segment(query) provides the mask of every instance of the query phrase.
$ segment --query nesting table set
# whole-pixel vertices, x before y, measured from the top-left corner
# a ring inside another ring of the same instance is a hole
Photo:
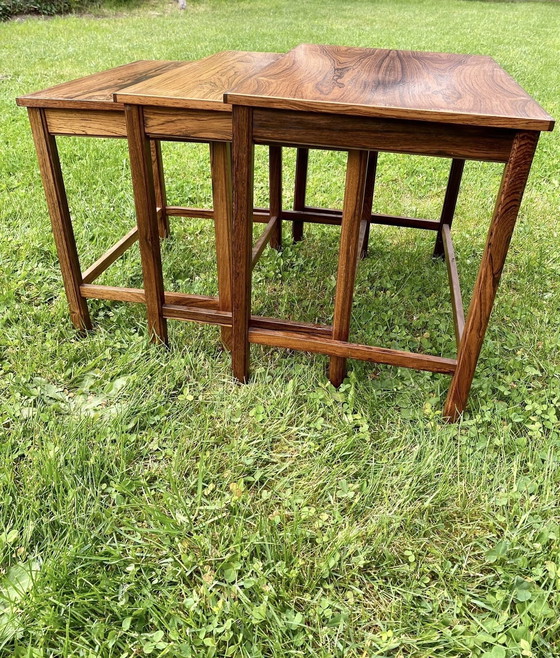
[[[455,421],[464,410],[540,132],[552,130],[554,121],[491,57],[301,44],[286,54],[227,51],[194,62],[137,62],[19,98],[18,105],[27,105],[73,324],[81,330],[91,327],[86,301],[87,297],[146,303],[150,335],[156,340],[167,343],[167,319],[173,318],[221,325],[223,343],[231,350],[234,376],[241,382],[248,381],[250,342],[329,355],[329,379],[336,387],[344,380],[348,357],[452,375],[443,415]],[[435,237],[434,255],[446,259],[457,344],[457,358],[427,355],[348,342],[357,262],[366,254],[370,223],[433,230]],[[128,138],[137,225],[93,265],[81,272],[56,146],[58,134]],[[251,314],[251,271],[267,244],[281,249],[283,221],[291,222],[293,240],[302,239],[304,221],[341,226],[333,322],[327,326]],[[506,164],[468,312],[464,316],[451,232],[452,222],[466,159]],[[450,158],[449,180],[439,221],[372,212],[378,151]],[[164,291],[159,240],[169,233],[169,216],[206,217],[214,220],[219,294],[217,298]],[[209,142],[214,209],[167,206],[160,141]],[[308,149],[330,149],[348,152],[345,191],[342,211],[306,206]],[[140,248],[144,289],[118,288],[92,283],[138,239]],[[270,208],[253,208],[254,144],[269,147]],[[282,207],[282,147],[297,147],[294,209]],[[256,244],[251,243],[253,221],[267,224]]]

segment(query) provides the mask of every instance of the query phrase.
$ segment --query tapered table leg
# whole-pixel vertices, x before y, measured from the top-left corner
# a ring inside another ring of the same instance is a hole
[[[433,253],[433,258],[445,258],[442,230],[445,224],[451,227],[454,216],[463,173],[465,160],[459,159],[453,159],[451,165],[450,172],[440,219],[440,228],[438,231]]]
[[[369,151],[368,165],[364,198],[362,222],[365,222],[364,235],[360,245],[361,252],[360,259],[367,257],[371,219],[376,177],[378,157],[378,153],[374,151]]]
[[[252,109],[241,106],[234,106],[232,112],[233,134],[233,202],[232,251],[232,295],[233,299],[232,316],[233,344],[232,359],[233,375],[241,382],[247,382],[249,374],[249,344],[248,340],[251,303],[252,220],[253,212],[254,150],[252,139]]]
[[[232,199],[231,144],[223,142],[210,142],[210,150],[215,234],[219,299],[219,309],[231,312],[232,306],[231,253]],[[221,338],[224,345],[228,350],[232,350],[232,327],[221,327]]]
[[[476,366],[489,320],[511,238],[539,136],[539,132],[518,132],[514,140],[510,156],[505,167],[501,185],[487,238],[458,352],[457,367],[451,382],[444,409],[444,416],[454,422],[465,408]]]
[[[282,222],[280,218],[282,207],[282,147],[274,146],[269,146],[269,197],[270,217],[278,217],[273,231],[270,237],[270,246],[277,250],[281,250],[282,246]]]
[[[28,112],[53,232],[69,307],[71,320],[75,328],[81,331],[90,330],[92,326],[86,300],[81,294],[80,287],[82,280],[81,271],[70,214],[63,180],[55,137],[49,133],[44,109],[28,108]]]
[[[170,232],[169,219],[166,212],[167,202],[163,163],[161,148],[161,142],[158,140],[150,140],[153,174],[154,180],[155,198],[156,206],[158,210],[157,218],[158,224],[158,231],[161,238],[165,238],[169,236]]]
[[[363,212],[364,197],[369,155],[367,151],[354,151],[349,151],[348,158],[342,219],[338,266],[333,323],[333,340],[348,341],[355,279],[359,249],[360,224]],[[346,359],[342,357],[330,357],[329,378],[332,384],[337,387],[342,383],[346,374]]]
[[[142,265],[149,333],[152,341],[167,344],[168,338],[166,320],[163,316],[162,308],[164,301],[164,292],[159,235],[158,228],[150,143],[144,132],[142,106],[126,105],[125,112],[130,158],[138,231],[138,236]]]
[[[301,211],[305,210],[306,200],[306,195],[308,171],[309,150],[306,148],[298,148],[296,155],[295,185],[294,192],[294,210]],[[302,240],[304,231],[304,222],[299,220],[292,223],[292,237],[294,243]]]

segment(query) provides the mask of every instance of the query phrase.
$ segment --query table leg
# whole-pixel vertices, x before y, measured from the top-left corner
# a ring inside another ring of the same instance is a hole
[[[445,224],[451,227],[454,216],[464,168],[465,160],[459,159],[453,159],[451,165],[449,177],[440,219],[440,229],[437,234],[436,240],[433,253],[433,258],[445,258],[442,231]]]
[[[282,221],[280,218],[282,207],[282,147],[270,145],[269,148],[269,197],[270,217],[278,217],[273,231],[270,238],[270,246],[277,250],[281,250],[282,246]]]
[[[219,300],[219,309],[225,311],[232,311],[231,248],[232,200],[231,144],[223,142],[210,142],[210,151],[215,235]],[[232,350],[232,327],[221,327],[221,339],[227,350]]]
[[[348,341],[355,278],[358,260],[360,225],[363,213],[364,198],[369,156],[368,151],[359,151],[351,150],[348,155],[345,189],[343,208],[337,277],[333,323],[333,340]],[[329,379],[336,388],[342,383],[346,374],[346,359],[342,357],[330,357]]]
[[[252,220],[253,214],[254,148],[252,137],[252,128],[253,112],[251,108],[240,106],[233,106],[232,112],[233,134],[233,214],[232,237],[232,296],[233,300],[232,315],[233,345],[232,358],[233,374],[241,382],[246,383],[249,375],[249,344],[248,340],[251,303]]]
[[[443,412],[445,417],[452,421],[456,420],[465,408],[478,359],[505,261],[539,136],[538,132],[523,132],[517,133],[514,139],[510,156],[505,167],[501,185],[486,242],[458,352],[457,367],[451,382]]]
[[[155,195],[150,143],[144,132],[143,109],[137,106],[126,105],[125,112],[130,158],[138,231],[138,235],[142,265],[149,331],[152,342],[168,343],[167,323],[163,315],[164,292],[159,235],[158,230]]]
[[[369,153],[365,192],[364,197],[363,212],[362,219],[365,223],[365,231],[363,239],[360,246],[361,251],[360,258],[367,257],[371,219],[376,176],[378,157],[378,153],[374,151],[370,151]]]
[[[298,148],[296,156],[295,184],[294,193],[294,210],[301,211],[305,210],[306,200],[306,194],[308,171],[309,148]],[[303,240],[304,222],[299,220],[292,223],[292,235],[294,243]]]
[[[170,232],[169,219],[166,212],[167,202],[163,163],[161,148],[161,142],[158,140],[151,140],[150,143],[155,194],[155,200],[158,211],[157,219],[158,221],[158,231],[161,238],[169,237]]]
[[[70,312],[71,320],[75,328],[81,331],[90,330],[92,326],[86,300],[81,294],[80,289],[82,277],[72,224],[63,179],[55,136],[49,133],[44,110],[36,108],[28,108],[28,112],[42,179],[54,237]]]

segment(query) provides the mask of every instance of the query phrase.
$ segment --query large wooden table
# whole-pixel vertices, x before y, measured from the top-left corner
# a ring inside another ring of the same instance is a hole
[[[232,242],[233,274],[233,364],[235,377],[245,382],[249,374],[249,342],[322,353],[330,356],[330,380],[337,386],[344,377],[347,357],[449,374],[452,378],[443,414],[453,421],[464,410],[540,132],[552,130],[554,121],[491,57],[313,45],[300,45],[226,94],[224,100],[233,106],[234,204]],[[450,183],[440,221],[378,216],[377,221],[435,230],[447,259],[458,349],[454,359],[349,343],[349,334],[354,282],[363,233],[360,229],[370,199],[364,200],[372,152],[382,151],[452,158]],[[253,144],[349,150],[341,233],[333,325],[306,332],[259,327],[251,320],[251,232],[253,201]],[[451,235],[451,222],[463,164],[466,159],[506,163],[468,313],[464,318]]]

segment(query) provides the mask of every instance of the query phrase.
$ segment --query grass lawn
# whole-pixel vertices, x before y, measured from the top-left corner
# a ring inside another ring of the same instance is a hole
[[[14,105],[15,96],[136,59],[192,59],[225,49],[285,51],[302,42],[491,54],[553,115],[560,119],[560,3],[496,3],[461,0],[305,0],[192,0],[186,13],[160,1],[124,13],[105,10],[83,17],[23,20],[0,24],[0,657],[246,656],[394,656],[554,657],[560,655],[560,228],[560,130],[542,136],[465,418],[459,425],[444,425],[440,413],[449,379],[443,376],[352,362],[349,377],[338,392],[326,382],[324,357],[252,346],[252,383],[240,387],[231,380],[229,355],[220,349],[217,328],[170,322],[171,351],[148,344],[142,306],[93,301],[90,306],[97,330],[81,340],[71,328],[26,114]],[[432,234],[373,226],[369,258],[359,266],[352,336],[369,343],[452,356],[454,347],[445,265],[431,261]],[[60,138],[59,143],[83,266],[90,264],[135,222],[125,142]],[[255,313],[327,322],[332,311],[338,230],[317,226],[307,229],[305,241],[278,254],[268,250],[255,271]],[[437,218],[443,196],[449,161],[381,154],[376,210]],[[455,239],[466,298],[473,283],[502,167],[468,162],[457,212]],[[207,221],[176,219],[164,250],[166,288],[205,294],[216,292],[212,229]],[[164,148],[170,203],[210,205],[207,148],[169,143]],[[341,207],[345,155],[313,152],[309,193],[313,204]],[[99,282],[141,287],[138,252],[132,249]],[[265,153],[258,152],[257,202],[266,203]],[[285,203],[289,205],[294,157],[287,157]]]

